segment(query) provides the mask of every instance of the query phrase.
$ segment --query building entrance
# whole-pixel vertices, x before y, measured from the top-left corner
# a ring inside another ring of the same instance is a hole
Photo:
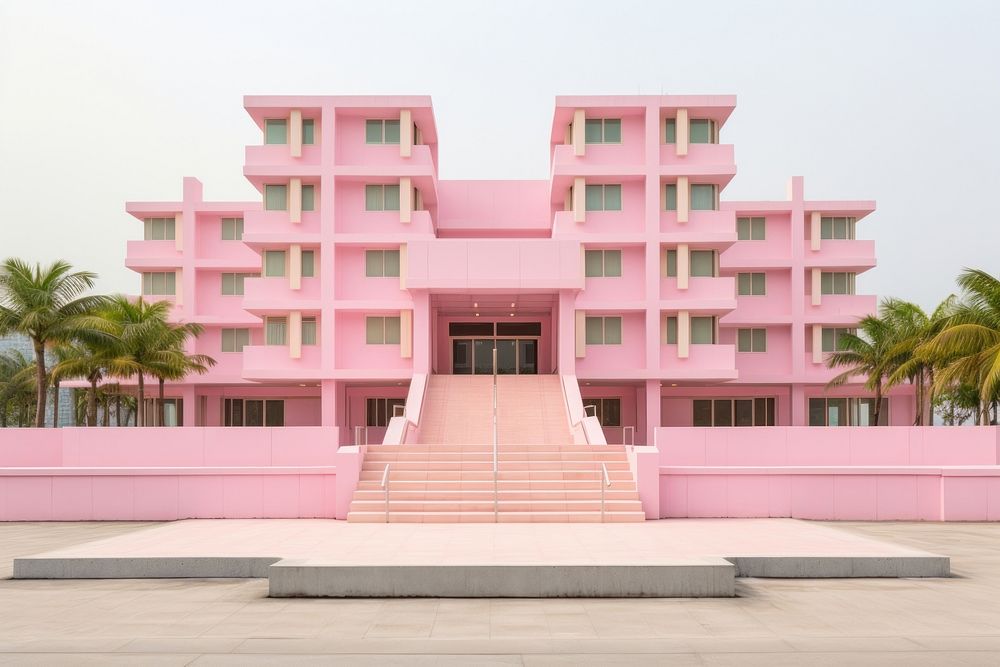
[[[448,327],[451,340],[453,374],[494,374],[494,360],[497,374],[538,374],[538,351],[541,328],[540,322],[472,322],[466,323],[454,322]]]

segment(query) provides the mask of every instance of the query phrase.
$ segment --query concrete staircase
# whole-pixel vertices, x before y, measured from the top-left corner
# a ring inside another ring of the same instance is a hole
[[[347,519],[353,522],[386,522],[385,492],[380,486],[386,465],[390,465],[388,522],[601,522],[641,521],[645,519],[623,445],[574,445],[558,376],[499,376],[498,381],[498,474],[496,504],[494,508],[492,425],[492,376],[431,376],[415,444],[370,446]],[[606,488],[603,518],[601,513],[602,463],[606,466],[612,484]]]

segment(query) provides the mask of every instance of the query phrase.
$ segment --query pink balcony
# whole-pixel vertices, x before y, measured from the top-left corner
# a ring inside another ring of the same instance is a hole
[[[730,144],[689,144],[687,156],[677,156],[675,144],[660,144],[660,165],[681,168],[677,173],[683,175],[709,173],[735,173],[735,165],[734,146]]]
[[[805,321],[809,323],[848,325],[856,324],[858,320],[877,311],[877,297],[873,295],[822,295],[822,301],[820,306],[811,306],[811,296],[806,294]]]
[[[127,242],[126,267],[137,270],[179,267],[181,263],[182,253],[176,249],[176,242],[172,240],[151,241],[139,240]]]
[[[644,146],[641,140],[617,144],[586,144],[584,156],[576,156],[572,145],[554,145],[552,155],[552,175],[574,176],[632,174],[644,169]]]
[[[874,241],[868,240],[835,240],[823,239],[819,251],[811,251],[809,239],[805,241],[805,266],[810,267],[836,267],[862,269],[874,267],[876,263]]]
[[[787,228],[777,224],[768,225],[766,240],[756,241],[738,241],[724,251],[720,257],[720,265],[723,270],[735,270],[750,269],[759,270],[767,268],[781,268],[791,266],[791,249]]]
[[[289,347],[280,345],[258,345],[243,347],[243,376],[248,379],[259,380],[289,380],[318,378],[322,375],[321,348],[317,345],[303,345],[300,358],[294,359],[289,356]]]
[[[245,278],[242,307],[250,312],[285,311],[299,310],[314,311],[320,309],[321,289],[320,279],[316,277],[301,279],[301,288],[296,290],[290,289],[288,277]]]
[[[433,174],[435,170],[431,148],[426,145],[413,145],[410,158],[405,158],[400,155],[399,144],[373,145],[352,143],[339,146],[336,157],[337,173],[349,175],[397,176],[401,174]]]
[[[678,289],[676,277],[661,278],[661,309],[670,311],[683,310],[714,311],[730,311],[737,307],[735,277],[690,277],[687,290]]]
[[[250,167],[267,167],[278,166],[287,167],[299,165],[312,166],[319,165],[321,161],[321,149],[319,145],[303,145],[302,150],[302,157],[291,157],[289,144],[269,144],[267,145],[256,145],[246,146],[245,153],[245,166]]]
[[[716,380],[735,379],[737,375],[734,345],[714,344],[690,344],[688,358],[678,358],[678,345],[660,345],[660,369],[671,379],[696,380]]]
[[[827,353],[822,354],[822,363],[814,363],[811,350],[804,355],[804,362],[802,378],[803,382],[818,383],[825,384],[841,373],[844,369],[829,369],[826,365]]]
[[[320,231],[321,227],[319,211],[302,211],[301,223],[291,223],[288,211],[247,211],[244,218],[244,242],[250,245],[280,244],[289,243],[318,243],[320,239]]]
[[[668,236],[663,240],[673,243],[734,243],[737,239],[736,215],[734,211],[712,211],[694,210],[689,212],[688,223],[678,223],[676,211],[661,211],[660,232]]]

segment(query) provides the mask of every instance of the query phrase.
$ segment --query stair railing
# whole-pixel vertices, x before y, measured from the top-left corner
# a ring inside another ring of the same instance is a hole
[[[497,413],[498,398],[497,383],[497,355],[496,346],[494,342],[493,353],[493,381],[492,424],[493,464],[492,468],[493,472],[494,500],[493,498],[494,514],[494,522],[498,523],[498,436]]]
[[[635,427],[630,425],[631,426],[624,426],[623,429],[622,441],[624,445],[635,446]]]
[[[610,488],[611,482],[607,468],[606,463],[601,463],[602,478],[601,480],[601,522],[605,522],[605,491],[608,486]]]
[[[389,484],[390,464],[387,463],[385,467],[381,482],[381,487],[384,492],[385,518],[385,523],[389,523]]]

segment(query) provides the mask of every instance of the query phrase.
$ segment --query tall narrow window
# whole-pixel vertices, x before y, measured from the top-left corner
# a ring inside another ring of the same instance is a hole
[[[316,276],[315,268],[315,251],[311,250],[303,250],[301,253],[301,276],[311,278]]]
[[[287,345],[287,318],[283,317],[267,317],[265,320],[265,343],[268,345]]]
[[[665,261],[666,265],[666,277],[677,277],[677,250],[673,249],[669,249],[665,251],[666,257]]]
[[[143,278],[143,288],[142,293],[145,295],[176,295],[176,276],[175,272],[146,272],[142,274]]]
[[[269,250],[264,252],[264,277],[284,277],[286,274],[286,255],[285,251],[279,251]]]
[[[242,240],[243,234],[244,222],[244,218],[221,218],[221,236],[222,240]]]
[[[717,210],[718,206],[718,186],[711,184],[692,184],[690,187],[691,210]]]
[[[400,273],[400,250],[366,250],[365,255],[365,273],[366,277],[399,277]]]
[[[677,184],[665,184],[665,210],[670,211],[677,211]]]
[[[824,217],[821,217],[821,239],[836,239],[851,240],[855,239],[856,218],[852,217]]]
[[[713,144],[718,142],[718,135],[716,121],[708,119],[692,119],[689,123],[689,141],[693,144]]]
[[[717,269],[716,252],[711,250],[707,251],[702,250],[690,251],[690,277],[717,277]]]
[[[591,345],[602,345],[621,344],[622,340],[622,319],[619,315],[612,317],[585,317],[586,340],[586,344]]]
[[[762,272],[754,272],[750,273],[737,273],[738,295],[743,296],[753,295],[754,296],[762,296],[766,294],[766,274]]]
[[[223,328],[221,331],[221,352],[238,352],[242,351],[243,347],[250,344],[250,331],[246,328]]]
[[[666,319],[665,334],[665,342],[669,345],[674,345],[678,344],[678,318],[675,316],[668,316]]]
[[[386,211],[391,210],[398,211],[400,207],[400,190],[399,185],[379,184],[370,184],[365,186],[365,207],[367,211]]]
[[[313,145],[315,142],[315,119],[302,119],[302,143],[305,145]]]
[[[621,250],[585,250],[585,277],[620,277],[622,273]]]
[[[315,317],[309,317],[301,319],[301,341],[302,345],[317,345],[317,321]]]
[[[821,293],[829,295],[851,295],[855,294],[856,273],[847,272],[823,272],[821,275]]]
[[[400,121],[397,119],[368,119],[366,122],[366,143],[371,144],[400,144]]]
[[[265,144],[284,144],[288,143],[288,124],[286,119],[265,119],[264,123],[265,127]]]
[[[366,425],[370,427],[384,427],[388,425],[389,420],[399,412],[396,408],[405,406],[405,399],[401,398],[392,398],[370,397],[366,399]]]
[[[621,119],[587,119],[585,122],[585,143],[591,144],[610,143],[616,144],[621,142]]]
[[[367,344],[400,344],[400,317],[376,316],[368,316],[366,319],[366,340]]]
[[[618,211],[622,210],[622,205],[621,184],[587,184],[585,189],[586,211]]]
[[[144,218],[144,240],[175,240],[175,226],[176,222],[174,217],[157,217],[153,218]]]
[[[672,118],[665,119],[665,144],[676,144],[676,119]]]
[[[716,317],[690,317],[691,327],[691,344],[716,344]]]
[[[765,217],[738,217],[737,222],[738,240],[744,241],[751,240],[765,240]]]
[[[749,352],[762,353],[767,351],[767,330],[763,328],[741,328],[737,330],[737,352]]]
[[[315,186],[310,184],[301,186],[301,201],[302,211],[315,211]]]
[[[283,211],[288,209],[288,186],[281,184],[267,184],[264,186],[265,202],[265,210],[274,211]]]

